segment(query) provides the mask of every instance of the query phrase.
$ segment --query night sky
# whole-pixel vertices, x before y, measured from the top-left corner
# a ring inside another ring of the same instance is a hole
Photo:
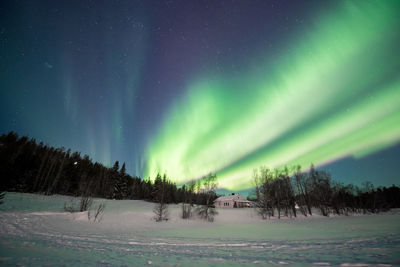
[[[12,130],[53,146],[69,148],[89,155],[92,159],[110,166],[117,160],[125,162],[130,175],[153,178],[160,171],[179,184],[216,172],[221,188],[233,190],[245,189],[252,186],[253,169],[264,165],[272,168],[300,164],[304,170],[312,163],[331,172],[336,181],[359,184],[367,179],[377,185],[399,184],[400,130],[400,1],[224,1],[6,1],[0,1],[0,133],[6,133]]]

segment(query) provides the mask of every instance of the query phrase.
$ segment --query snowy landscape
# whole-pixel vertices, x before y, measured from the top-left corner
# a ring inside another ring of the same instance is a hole
[[[364,0],[110,0],[106,1],[0,0],[0,266],[320,266],[400,266],[400,177],[399,173],[400,137],[400,1]]]
[[[196,219],[185,220],[180,218],[180,205],[169,205],[169,220],[164,222],[155,222],[153,210],[154,203],[137,200],[116,200],[94,199],[93,207],[105,202],[105,210],[99,222],[88,220],[88,212],[69,213],[64,211],[64,204],[79,202],[79,198],[58,195],[48,196],[33,194],[7,192],[0,208],[0,265],[5,266],[16,265],[37,266],[45,265],[138,266],[143,265],[166,266],[216,266],[283,265],[324,266],[331,265],[354,266],[365,266],[369,265],[392,266],[400,265],[400,211],[395,209],[385,213],[326,217],[315,214],[310,217],[285,218],[261,220],[254,208],[232,209],[217,209],[219,213],[213,223]]]

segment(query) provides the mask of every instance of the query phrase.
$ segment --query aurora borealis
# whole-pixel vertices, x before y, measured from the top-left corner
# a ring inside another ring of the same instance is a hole
[[[0,4],[1,18],[0,90],[1,102],[0,128],[2,132],[13,130],[59,146],[70,147],[108,165],[116,160],[125,161],[130,174],[153,178],[158,172],[163,173],[179,184],[216,172],[220,188],[238,190],[252,187],[252,170],[264,165],[271,168],[300,164],[305,170],[312,163],[329,169],[333,174],[352,173],[355,177],[335,177],[344,182],[370,180],[377,184],[398,183],[398,177],[395,161],[400,151],[400,57],[397,51],[400,46],[400,1],[311,1],[302,3],[293,1],[172,1],[73,2],[41,1],[35,2],[5,1]],[[379,173],[370,172],[372,162],[376,162]]]

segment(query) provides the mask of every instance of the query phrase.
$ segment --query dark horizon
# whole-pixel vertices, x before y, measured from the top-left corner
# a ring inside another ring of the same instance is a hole
[[[201,185],[207,177],[212,175],[218,178],[218,174],[210,174],[197,180],[193,180],[181,185],[175,183],[173,178],[169,177],[161,172],[154,177],[143,177],[132,175],[126,172],[126,162],[115,161],[112,167],[105,166],[100,162],[93,161],[89,155],[63,147],[54,147],[26,136],[21,136],[14,132],[9,133],[0,135],[0,154],[1,162],[0,166],[1,176],[5,177],[1,190],[9,191],[51,194],[57,194],[78,195],[85,194],[81,188],[91,184],[90,195],[107,198],[115,198],[115,193],[112,193],[115,181],[115,172],[119,172],[124,181],[124,185],[119,185],[118,188],[123,188],[124,193],[118,193],[117,199],[150,199],[152,195],[143,196],[154,190],[150,189],[146,192],[137,193],[144,187],[151,187],[155,180],[164,177],[174,191],[173,195],[180,194],[179,198],[172,201],[182,201],[185,193],[192,183]],[[323,175],[327,174],[332,185],[332,192],[339,189],[333,187],[338,183],[345,190],[350,190],[353,195],[359,192],[367,192],[372,189],[386,190],[393,187],[399,187],[398,184],[387,185],[375,184],[368,180],[363,181],[359,184],[342,182],[325,169],[320,168],[314,170]],[[243,190],[230,190],[219,186],[216,179],[215,197],[234,194],[240,194],[246,198],[254,198],[256,193],[255,177],[253,174],[253,187]],[[266,168],[271,170],[271,174],[276,175],[275,179],[279,179],[278,173],[286,173],[284,169],[271,169],[266,166],[261,166],[257,171],[257,177]],[[314,169],[300,172],[308,177]],[[289,171],[289,178],[294,179],[296,172]],[[286,166],[290,171],[297,166]],[[40,179],[42,184],[38,186]],[[78,166],[79,171],[75,170]]]

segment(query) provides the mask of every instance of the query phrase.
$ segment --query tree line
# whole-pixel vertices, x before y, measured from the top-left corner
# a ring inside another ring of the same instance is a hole
[[[121,167],[118,161],[110,168],[92,160],[86,155],[82,156],[79,152],[73,152],[69,149],[52,147],[24,136],[19,137],[14,131],[0,136],[0,192],[9,191],[48,194],[61,194],[65,195],[98,197],[112,199],[137,199],[166,204],[173,203],[182,203],[182,218],[190,218],[193,212],[210,221],[215,211],[212,207],[213,201],[217,198],[216,191],[216,176],[211,174],[199,180],[190,182],[179,187],[164,175],[158,174],[153,181],[149,178],[145,179],[127,174],[124,162]],[[254,172],[255,189],[253,199],[256,203],[260,214],[264,219],[273,216],[297,216],[298,212],[305,216],[312,215],[313,208],[319,209],[321,213],[326,216],[330,214],[347,214],[351,212],[377,212],[400,207],[400,188],[395,186],[375,188],[371,183],[367,182],[361,187],[350,184],[346,185],[333,180],[328,172],[315,169],[312,165],[308,173],[301,172],[300,167],[296,166],[291,169],[287,168],[271,170],[263,167]],[[192,211],[193,205],[198,205],[200,210]]]
[[[333,180],[330,173],[322,170],[316,170],[312,164],[310,170],[306,173],[301,171],[300,166],[296,166],[291,169],[285,167],[282,169],[270,169],[262,166],[259,170],[254,170],[254,181],[255,187],[253,200],[255,201],[260,215],[265,219],[273,216],[282,217],[280,216],[296,217],[298,213],[308,216],[313,214],[313,208],[319,210],[322,215],[327,216],[331,214],[344,215],[351,213],[374,213],[400,207],[400,188],[394,185],[390,187],[381,187],[375,188],[371,182],[365,182],[361,188],[352,184],[345,185]]]
[[[14,131],[0,136],[0,175],[1,179],[0,192],[9,191],[46,194],[59,194],[77,196],[87,196],[114,199],[138,199],[159,202],[160,183],[163,189],[163,196],[162,201],[166,203],[187,203],[205,205],[210,202],[210,194],[201,191],[203,180],[193,181],[186,185],[179,187],[165,176],[158,174],[153,181],[149,178],[143,179],[137,176],[133,177],[126,173],[125,162],[121,166],[117,160],[111,168],[97,162],[93,162],[87,154],[83,156],[78,152],[73,152],[69,149],[52,147],[25,136],[19,137]],[[211,198],[216,199],[215,190]]]

